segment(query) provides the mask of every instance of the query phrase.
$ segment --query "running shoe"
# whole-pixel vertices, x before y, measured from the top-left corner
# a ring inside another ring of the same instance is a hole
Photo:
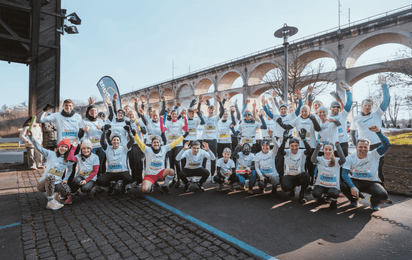
[[[371,204],[370,203],[370,208],[374,211],[379,211],[380,210],[380,206],[376,205],[378,206],[375,206]]]
[[[232,193],[234,191],[234,187],[232,183],[231,183],[227,186],[229,186],[229,189]]]
[[[74,197],[71,195],[70,195],[67,200],[66,200],[64,204],[72,204],[74,200]]]
[[[304,204],[307,202],[306,198],[304,197],[305,193],[306,192],[302,191],[299,193],[299,203]]]
[[[186,193],[190,191],[190,183],[189,181],[187,184],[186,183],[183,189],[185,193],[186,191]]]
[[[222,191],[223,188],[223,184],[219,184],[219,185],[216,189],[216,191]]]
[[[215,184],[216,183],[214,179],[214,176],[211,176],[211,183]]]
[[[361,200],[361,198],[357,198],[359,199],[356,199],[356,201],[350,203],[351,205],[355,207],[359,207],[359,203]]]
[[[332,199],[330,204],[330,208],[333,209],[337,209],[337,200],[333,199]]]
[[[108,191],[108,195],[113,195],[115,191],[115,187],[116,183],[115,181],[110,181],[110,185]]]
[[[46,207],[47,209],[56,210],[61,208],[65,205],[63,205],[59,203],[55,200],[54,199],[49,201],[48,202],[48,203]]]
[[[198,189],[200,192],[204,192],[204,186],[203,188],[202,184],[198,183],[197,185]]]
[[[276,197],[277,195],[277,187],[276,186],[272,186],[272,191],[270,195],[272,197]]]
[[[170,192],[168,186],[162,185],[161,190],[164,194],[170,194]]]

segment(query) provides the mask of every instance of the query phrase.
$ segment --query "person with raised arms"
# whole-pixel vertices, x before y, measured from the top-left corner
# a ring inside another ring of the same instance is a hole
[[[151,140],[153,136],[160,136],[161,134],[159,115],[157,111],[153,110],[149,110],[149,116],[144,114],[143,108],[142,107],[138,107],[137,112],[138,110],[138,115],[141,119],[143,123],[147,128],[146,130],[147,134],[145,140],[146,145],[150,145],[152,140]]]
[[[67,172],[65,172],[68,167],[73,165],[73,162],[68,161],[69,149],[71,145],[69,139],[63,139],[58,143],[56,151],[51,151],[44,148],[36,141],[31,134],[30,131],[28,138],[34,146],[36,150],[40,152],[46,159],[46,168],[41,178],[38,182],[37,187],[38,191],[42,192],[46,192],[48,201],[46,208],[49,209],[55,210],[59,209],[64,206],[59,201],[59,195],[66,196],[70,196],[71,190],[67,182],[70,176]]]
[[[219,120],[223,116],[223,112],[221,109],[219,115],[214,116],[215,106],[210,104],[209,100],[206,100],[206,104],[208,105],[208,115],[202,115],[205,122],[204,127],[202,140],[207,143],[209,148],[215,156],[215,158],[218,156],[217,151],[218,146],[217,143],[218,137],[218,133],[217,129]],[[215,175],[216,167],[216,160],[211,160],[211,180],[214,184],[214,180],[213,176]],[[202,95],[199,96],[198,109],[199,113],[201,113],[201,105],[204,100]],[[205,158],[202,165],[205,169],[207,160],[207,159]]]
[[[338,141],[337,140],[335,144],[339,159],[337,162],[334,152],[334,146],[331,142],[326,142],[322,144],[318,143],[315,150],[312,155],[311,159],[313,163],[317,165],[317,173],[315,177],[315,181],[314,188],[312,192],[312,197],[317,198],[320,205],[326,201],[331,201],[330,206],[331,209],[337,209],[337,198],[339,197],[340,189],[340,168],[345,162],[345,157]],[[323,145],[324,156],[318,156],[320,150]]]
[[[382,87],[383,96],[383,100],[380,106],[373,112],[372,111],[374,104],[373,99],[367,99],[363,100],[361,104],[362,110],[361,114],[354,117],[351,124],[350,129],[351,138],[353,145],[357,144],[357,139],[368,139],[370,142],[370,151],[374,150],[381,146],[381,141],[376,134],[372,133],[368,129],[372,126],[376,126],[381,130],[381,121],[382,116],[388,108],[390,101],[390,95],[387,83],[386,82],[386,77],[381,75],[377,78]],[[382,170],[384,162],[384,156],[381,156],[379,162],[379,176],[380,180],[384,183],[384,175]]]
[[[173,169],[165,169],[165,160],[167,152],[171,150],[180,143],[188,136],[188,128],[186,123],[184,128],[185,134],[176,139],[169,144],[162,146],[161,143],[161,138],[158,136],[154,136],[151,142],[151,146],[146,146],[139,136],[135,134],[134,138],[138,146],[142,150],[146,157],[146,169],[144,178],[142,184],[142,192],[145,193],[153,192],[153,185],[156,181],[160,180],[164,180],[164,184],[162,185],[161,189],[164,194],[170,194],[169,187],[170,183],[175,173]],[[162,131],[162,135],[164,135],[165,127],[161,127]],[[163,118],[160,118],[162,123]]]
[[[167,144],[171,144],[186,132],[188,132],[183,129],[187,129],[188,125],[187,117],[184,117],[184,121],[178,119],[177,109],[173,109],[171,113],[171,121],[166,121],[167,114],[166,110],[162,121],[160,127],[165,135],[166,136]],[[173,169],[175,169],[175,178],[173,181],[172,185],[177,188],[180,187],[180,179],[179,174],[181,170],[181,162],[177,161],[176,157],[183,148],[183,142],[180,142],[174,146],[171,150],[167,152],[167,156],[169,159],[169,166]]]
[[[341,108],[341,103],[337,101],[333,101],[331,104],[330,109],[331,113],[330,118],[340,122],[340,126],[338,128],[338,140],[345,156],[345,157],[348,156],[348,150],[349,144],[348,146],[349,139],[347,134],[346,127],[347,118],[351,109],[353,101],[352,100],[352,94],[346,82],[341,82],[340,85],[345,91],[346,93],[346,103],[343,108],[343,111]]]
[[[249,180],[248,190],[247,193],[249,194],[253,194],[253,188],[256,182],[256,175],[255,164],[254,160],[255,156],[251,151],[251,147],[249,143],[239,143],[234,152],[233,157],[237,159],[236,170],[236,174],[233,181],[235,183],[239,183],[241,191],[245,189],[245,180]]]
[[[105,153],[102,148],[100,142],[101,135],[102,133],[102,129],[105,124],[103,120],[98,117],[98,113],[97,106],[93,105],[94,101],[93,98],[89,98],[89,105],[86,111],[86,118],[80,123],[79,127],[78,138],[85,140],[89,140],[92,146],[92,153],[98,156],[100,164],[98,176],[105,172],[106,168],[105,161]],[[112,106],[108,103],[109,107]]]
[[[376,211],[380,209],[380,205],[384,203],[388,199],[388,194],[383,185],[383,182],[379,174],[379,159],[386,153],[390,146],[389,140],[383,135],[378,126],[372,126],[368,129],[375,134],[380,140],[381,145],[376,150],[370,150],[371,142],[367,139],[358,139],[356,145],[356,152],[350,155],[346,158],[346,162],[342,167],[342,176],[344,181],[341,185],[341,189],[344,194],[350,201],[353,206],[359,206],[359,192],[364,192],[370,194],[370,206],[372,210]]]
[[[111,137],[110,144],[107,144],[106,139],[107,134],[105,133],[110,129],[110,125],[105,125],[103,129],[102,135],[100,139],[101,145],[106,154],[108,168],[107,172],[101,175],[97,179],[96,184],[105,187],[109,187],[108,194],[113,195],[115,190],[114,189],[116,184],[119,180],[122,181],[121,192],[123,195],[126,191],[126,186],[133,181],[130,175],[127,160],[128,151],[130,150],[134,142],[130,132],[130,126],[126,125],[123,126],[124,130],[129,136],[129,140],[126,145],[121,145],[122,141],[122,138],[127,138],[126,136],[120,137],[119,135],[113,134]],[[131,132],[135,133],[134,128]],[[119,109],[118,115],[121,113]]]
[[[194,140],[190,145],[190,141],[187,141],[182,149],[177,156],[176,159],[178,161],[183,160],[181,159],[186,158],[186,164],[184,169],[180,173],[180,178],[184,184],[184,192],[190,192],[190,183],[187,178],[189,177],[200,176],[201,178],[197,185],[198,189],[202,192],[204,191],[203,184],[206,181],[210,174],[208,170],[202,167],[203,159],[206,158],[212,160],[216,159],[214,155],[210,150],[206,142],[203,143],[203,149],[200,149],[200,142]]]
[[[258,185],[260,189],[260,193],[264,193],[267,184],[269,181],[272,185],[272,196],[277,196],[277,186],[279,183],[279,175],[276,169],[275,164],[275,158],[277,154],[278,150],[278,144],[273,135],[275,133],[271,130],[268,130],[268,134],[273,140],[274,145],[272,150],[270,147],[270,143],[268,139],[262,140],[262,151],[256,154],[254,159],[256,172],[259,178],[258,181]]]
[[[59,114],[58,112],[45,116],[48,110],[54,106],[47,104],[40,115],[39,122],[42,123],[54,122],[57,130],[57,143],[64,139],[68,139],[71,145],[74,140],[78,140],[78,133],[80,125],[82,121],[81,116],[73,111],[74,105],[73,101],[69,99],[63,100],[63,109]],[[76,165],[71,163],[67,170],[69,176],[74,176],[74,173]]]
[[[281,181],[281,186],[283,191],[289,192],[289,197],[295,197],[295,188],[298,186],[302,186],[299,195],[299,203],[303,204],[307,202],[304,196],[307,189],[310,184],[310,177],[309,172],[305,171],[305,167],[306,157],[312,155],[312,150],[309,144],[306,139],[306,128],[301,128],[299,132],[300,139],[304,144],[306,150],[300,149],[299,150],[300,142],[298,139],[294,138],[289,134],[289,130],[285,130],[283,136],[283,140],[278,152],[278,155],[283,157],[284,161],[284,169],[279,173]],[[284,150],[287,142],[289,138],[290,149]]]
[[[221,191],[224,185],[228,185],[230,190],[230,191],[234,191],[233,185],[236,180],[236,176],[235,165],[233,161],[230,157],[231,157],[231,149],[226,147],[223,151],[223,157],[217,160],[217,174],[212,178],[214,178],[214,182],[219,184],[219,187],[215,190],[217,191]]]
[[[250,103],[250,100],[246,100],[244,110],[244,114],[243,115],[244,119],[243,122],[241,122],[239,126],[238,131],[235,132],[233,127],[231,128],[234,134],[241,138],[241,142],[244,143],[248,143],[250,144],[252,148],[252,152],[255,153],[258,149],[257,150],[256,137],[256,132],[258,128],[263,129],[267,129],[267,127],[264,119],[262,114],[260,113],[259,112],[257,116],[260,118],[260,123],[252,119],[252,115],[251,111],[245,109],[246,108],[248,103]]]
[[[326,142],[332,143],[333,144],[338,141],[338,129],[341,124],[339,120],[331,118],[327,118],[328,114],[328,110],[324,107],[323,106],[318,109],[318,114],[321,121],[320,122],[320,131],[318,132],[319,138],[318,137],[318,142],[322,144]]]
[[[78,162],[77,172],[74,178],[69,185],[71,189],[71,194],[65,202],[65,204],[72,204],[76,192],[80,189],[82,193],[87,193],[90,199],[94,196],[92,190],[94,186],[96,181],[100,163],[99,158],[96,154],[92,153],[93,145],[87,138],[81,144],[80,152],[78,155],[74,155],[78,145],[78,143],[75,139],[69,153],[68,160],[74,162]]]
[[[220,102],[221,106],[220,107],[221,112],[223,109],[223,115],[221,119],[217,124],[218,138],[217,142],[218,146],[218,151],[217,151],[219,160],[223,155],[223,151],[225,148],[229,148],[232,150],[231,128],[229,128],[233,125],[236,125],[236,122],[234,114],[235,111],[231,111],[230,114],[230,119],[229,116],[229,111],[223,107],[222,103]]]

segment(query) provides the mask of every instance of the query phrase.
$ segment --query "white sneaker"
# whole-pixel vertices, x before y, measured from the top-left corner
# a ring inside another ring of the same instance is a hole
[[[60,203],[53,199],[53,200],[48,201],[48,203],[46,207],[47,209],[56,210],[57,210],[63,207],[65,205],[60,204]]]

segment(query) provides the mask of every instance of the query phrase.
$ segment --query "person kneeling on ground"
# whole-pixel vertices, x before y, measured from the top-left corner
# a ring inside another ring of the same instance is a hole
[[[217,191],[221,191],[224,185],[224,184],[229,185],[229,187],[230,191],[234,191],[233,186],[233,182],[234,184],[236,174],[235,171],[235,165],[232,159],[230,159],[231,155],[231,149],[227,147],[223,151],[223,158],[220,158],[217,162],[216,167],[217,165],[217,173],[218,174],[213,177],[212,177],[215,182],[219,184]]]
[[[126,132],[130,137],[127,145],[121,146],[121,137],[115,133],[111,138],[111,144],[113,145],[108,145],[106,141],[106,133],[110,127],[110,125],[104,125],[103,132],[100,141],[103,149],[106,153],[108,169],[108,171],[97,178],[96,185],[105,187],[109,187],[108,194],[113,195],[115,190],[115,186],[118,181],[122,181],[121,192],[123,195],[126,191],[126,185],[132,182],[127,162],[127,155],[129,151],[133,144],[133,138],[131,138],[130,128],[127,124],[123,127]],[[135,130],[131,131],[136,134]],[[122,137],[126,139],[126,136]]]
[[[312,155],[311,160],[313,163],[317,165],[317,171],[315,175],[315,181],[314,188],[311,195],[319,200],[317,201],[321,204],[330,199],[331,201],[330,208],[335,209],[337,208],[337,198],[339,197],[340,189],[340,167],[344,164],[346,160],[342,150],[338,141],[335,145],[337,152],[339,156],[339,161],[336,160],[334,153],[334,148],[333,144],[329,142],[325,142],[323,145],[324,156],[318,156],[320,150],[323,144],[318,143],[314,152]],[[322,196],[326,193],[326,197]]]
[[[141,150],[145,155],[147,161],[145,175],[142,184],[142,192],[145,193],[153,192],[154,188],[153,185],[156,181],[164,179],[164,183],[161,188],[161,189],[164,194],[170,194],[169,187],[170,183],[173,178],[174,174],[174,169],[165,169],[165,160],[167,152],[171,151],[174,147],[178,145],[189,135],[187,123],[183,128],[185,134],[176,139],[168,145],[161,146],[161,138],[158,136],[153,136],[151,142],[151,146],[146,146],[139,136],[135,134],[134,138],[137,144]],[[165,130],[161,125],[161,129],[164,140],[165,138]]]
[[[202,168],[202,163],[204,158],[211,160],[216,160],[214,155],[209,148],[208,144],[205,142],[203,142],[203,150],[200,149],[200,143],[197,141],[193,141],[189,150],[189,145],[190,141],[185,143],[183,149],[179,153],[176,158],[177,161],[179,161],[186,157],[186,163],[185,167],[179,174],[180,179],[184,182],[184,192],[189,192],[190,184],[186,177],[201,176],[201,178],[197,184],[199,191],[204,192],[203,183],[208,179],[210,172],[206,169]]]
[[[78,162],[77,172],[74,178],[70,184],[69,184],[72,192],[64,204],[70,204],[73,202],[75,193],[80,189],[82,193],[88,193],[89,198],[93,198],[93,191],[92,191],[96,181],[100,163],[99,158],[96,154],[92,153],[92,143],[87,139],[82,142],[80,152],[78,155],[74,155],[77,148],[78,144],[77,140],[74,140],[67,160],[74,162]]]
[[[243,191],[245,188],[245,183],[246,179],[249,179],[248,194],[253,194],[253,188],[256,182],[256,177],[255,164],[254,160],[255,156],[251,151],[251,147],[249,143],[239,143],[235,149],[233,157],[237,159],[236,174],[234,179],[234,183],[239,183]]]
[[[388,194],[384,187],[379,174],[379,163],[380,157],[382,157],[390,147],[390,141],[382,133],[377,126],[372,126],[368,130],[375,132],[379,138],[382,144],[376,149],[372,151],[369,151],[370,147],[370,141],[367,139],[358,139],[356,145],[356,152],[348,156],[346,162],[343,166],[342,175],[344,181],[341,185],[342,192],[351,202],[352,206],[359,206],[359,192],[365,192],[370,194],[370,206],[372,210],[376,211],[380,209],[379,205],[383,204],[388,199]],[[349,175],[351,171],[353,174]]]
[[[68,162],[69,150],[71,145],[69,139],[64,139],[58,144],[55,152],[45,149],[34,139],[32,135],[29,135],[28,137],[36,149],[47,159],[46,164],[46,168],[41,179],[38,181],[37,188],[40,192],[46,192],[48,198],[47,209],[57,210],[64,206],[59,201],[59,195],[66,196],[70,196],[71,190],[67,182],[70,176],[67,172],[67,168],[73,165],[73,162]],[[66,174],[64,175],[65,170]]]
[[[260,193],[264,193],[268,182],[272,183],[272,196],[277,196],[277,186],[279,183],[279,175],[276,169],[275,164],[275,158],[277,154],[278,148],[278,144],[276,140],[273,136],[273,131],[268,129],[268,134],[273,140],[274,147],[270,152],[270,141],[267,139],[262,140],[262,151],[256,154],[254,160],[255,164],[255,168],[259,178],[258,185],[260,189]]]
[[[306,139],[306,128],[300,128],[299,135],[305,146],[305,150],[299,148],[300,144],[298,139],[292,138],[292,135],[289,135],[289,130],[284,131],[282,144],[279,149],[278,154],[284,158],[284,166],[283,173],[281,177],[281,182],[282,190],[289,193],[289,197],[295,197],[295,188],[300,185],[301,189],[299,195],[299,202],[302,204],[306,203],[306,200],[304,196],[306,190],[310,183],[310,177],[309,173],[305,172],[305,168],[306,156],[312,155],[312,150]],[[290,139],[289,143],[290,149],[285,150],[285,146],[288,139]]]

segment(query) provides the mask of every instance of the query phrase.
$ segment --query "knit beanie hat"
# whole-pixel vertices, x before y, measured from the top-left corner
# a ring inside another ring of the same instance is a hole
[[[71,147],[71,144],[69,139],[63,139],[62,142],[61,140],[57,146],[58,149],[60,147],[58,146],[65,145],[69,148]]]

